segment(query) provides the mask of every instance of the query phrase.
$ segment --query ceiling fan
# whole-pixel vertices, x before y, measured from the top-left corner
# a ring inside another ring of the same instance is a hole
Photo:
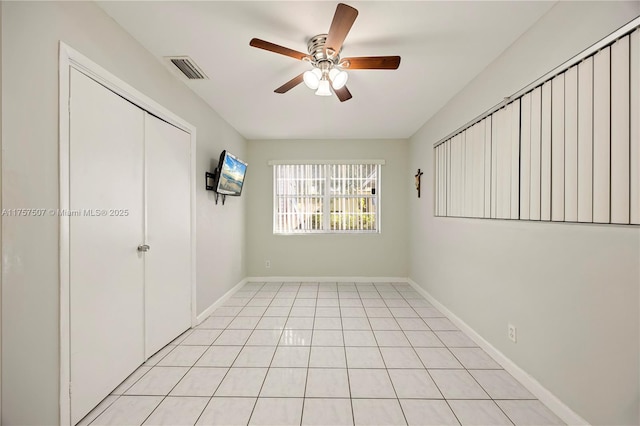
[[[341,58],[342,45],[358,14],[356,8],[340,3],[337,7],[328,34],[320,34],[311,38],[307,44],[308,54],[255,38],[250,41],[250,46],[309,62],[313,68],[300,74],[276,89],[275,93],[285,93],[303,82],[319,96],[331,96],[331,88],[342,103],[353,97],[346,86],[348,75],[346,70],[367,69],[388,69],[393,70],[398,68],[401,60],[400,56],[383,56],[353,57]]]

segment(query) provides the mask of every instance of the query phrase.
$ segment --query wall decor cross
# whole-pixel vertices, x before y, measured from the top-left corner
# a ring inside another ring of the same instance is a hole
[[[415,181],[416,190],[418,191],[418,198],[420,198],[421,190],[420,188],[421,184],[421,177],[423,174],[419,168],[415,176],[416,180]]]

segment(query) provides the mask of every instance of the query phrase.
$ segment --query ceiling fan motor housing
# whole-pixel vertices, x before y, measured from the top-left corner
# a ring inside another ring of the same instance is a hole
[[[339,63],[342,47],[338,53],[329,48],[325,49],[325,46],[328,35],[326,34],[319,34],[310,39],[307,44],[308,50],[312,64],[318,66],[323,62],[331,62],[333,66],[337,66]]]

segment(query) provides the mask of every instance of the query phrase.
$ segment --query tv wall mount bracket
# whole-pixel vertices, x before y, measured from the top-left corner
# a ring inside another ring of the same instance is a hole
[[[216,191],[215,183],[219,170],[216,168],[213,173],[205,172],[205,188],[210,191],[214,191],[215,203],[217,206],[218,202],[220,196],[221,198],[222,205],[224,205],[226,198],[226,194],[221,194]]]

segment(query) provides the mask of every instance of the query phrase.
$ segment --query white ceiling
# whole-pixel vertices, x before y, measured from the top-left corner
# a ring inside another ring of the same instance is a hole
[[[306,42],[311,36],[327,32],[338,1],[183,2],[143,1],[139,2],[99,2],[100,6],[158,59],[173,55],[189,55],[211,79],[204,81],[183,81],[247,139],[396,138],[409,138],[438,110],[553,6],[554,2],[529,1],[495,2],[469,1],[416,1],[410,2],[350,1],[350,5],[359,10],[359,15],[344,44],[341,57],[399,55],[403,58],[398,70],[351,70],[347,85],[354,98],[341,104],[335,96],[321,97],[302,84],[285,94],[275,94],[273,90],[311,66],[304,62],[248,46],[250,39],[256,37],[306,53]]]

